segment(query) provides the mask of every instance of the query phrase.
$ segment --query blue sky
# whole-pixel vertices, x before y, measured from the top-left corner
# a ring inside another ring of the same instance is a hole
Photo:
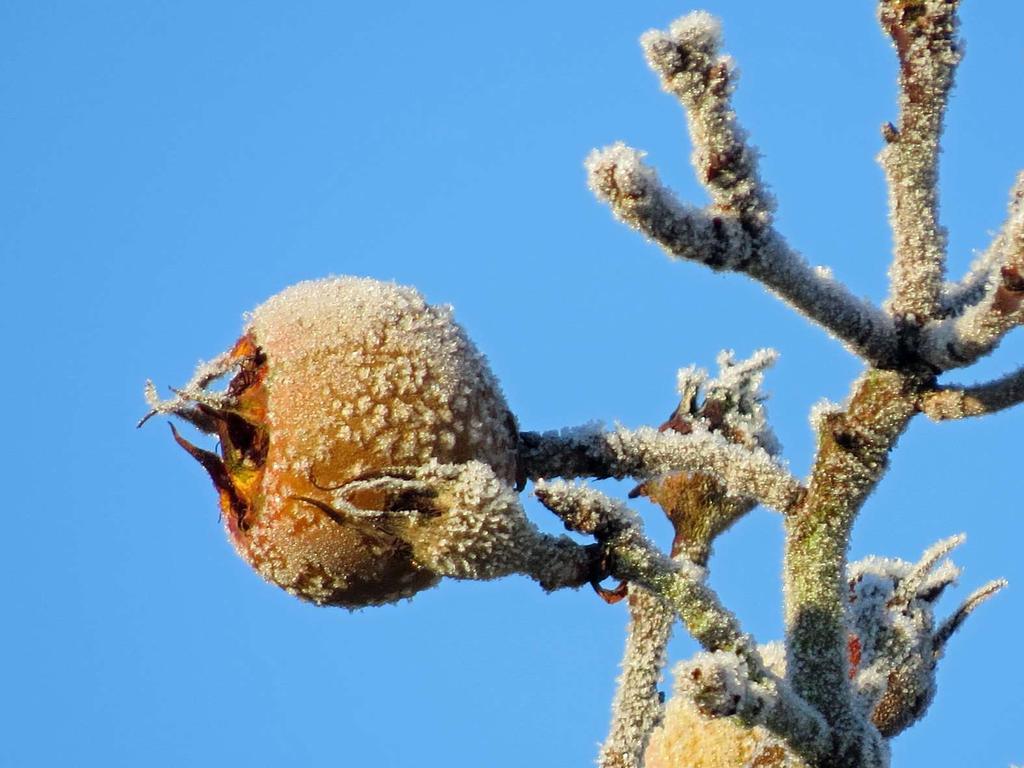
[[[683,114],[644,65],[636,38],[694,8],[676,3],[205,3],[103,2],[84,4],[10,0],[0,5],[0,271],[4,417],[3,631],[0,635],[0,764],[7,766],[355,765],[412,766],[590,766],[607,721],[626,613],[585,591],[546,595],[525,579],[443,585],[404,604],[354,613],[308,606],[261,582],[231,551],[219,526],[211,484],[157,422],[138,432],[144,379],[174,385],[239,335],[243,312],[294,281],[331,274],[367,275],[417,285],[433,302],[448,302],[492,364],[524,428],[554,428],[597,419],[634,426],[659,423],[674,405],[675,370],[691,363],[712,367],[717,350],[775,346],[783,356],[767,378],[770,415],[795,472],[807,471],[812,444],[806,413],[819,398],[842,399],[860,366],[847,352],[746,280],[675,263],[618,223],[585,189],[582,161],[589,149],[621,139],[644,150],[684,200],[704,199],[689,170]],[[744,71],[736,109],[764,156],[761,170],[780,200],[779,224],[795,247],[874,300],[884,298],[890,246],[877,126],[894,116],[895,61],[867,3],[718,1],[702,5],[723,19],[727,45]],[[967,424],[914,423],[856,528],[852,553],[915,557],[931,542],[963,529],[971,537],[956,557],[966,570],[956,597],[992,577],[1007,576],[1012,587],[983,609],[951,643],[928,719],[894,742],[895,766],[950,766],[1024,763],[1024,673],[1017,657],[1024,620],[1018,410]],[[952,102],[942,167],[943,208],[956,276],[1002,221],[1009,185],[1023,162],[1024,5],[967,2],[963,15],[968,52]],[[720,541],[711,581],[760,641],[781,636],[779,520],[759,510]],[[979,378],[1008,370],[1024,358],[1016,337],[976,371]],[[682,636],[671,647],[677,660],[695,648]],[[666,527],[649,513],[649,530],[664,540]],[[530,513],[552,531],[558,528],[531,502]]]

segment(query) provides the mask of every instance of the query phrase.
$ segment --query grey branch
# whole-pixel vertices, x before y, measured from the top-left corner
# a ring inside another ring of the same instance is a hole
[[[658,689],[675,615],[662,600],[637,584],[628,586],[630,617],[622,668],[613,705],[611,725],[599,759],[600,768],[641,768],[651,731],[660,723],[665,707]],[[749,447],[762,447],[773,455],[779,446],[768,424],[760,388],[764,372],[778,357],[773,350],[761,349],[745,360],[736,361],[732,352],[724,351],[718,357],[719,375],[712,380],[704,370],[691,367],[678,372],[679,405],[662,428],[688,435],[697,425],[722,434],[732,442]],[[727,495],[716,480],[698,473],[680,473],[651,479],[638,486],[629,496],[642,494],[659,504],[675,528],[672,556],[681,555],[702,567],[706,566],[713,539],[756,504],[750,500]]]
[[[705,571],[684,558],[672,560],[659,551],[643,533],[639,519],[625,505],[591,488],[563,481],[537,482],[536,495],[545,506],[559,516],[570,530],[594,536],[606,546],[609,554],[609,569],[614,577],[643,586],[668,603],[697,641],[707,650],[731,650],[756,657],[757,652],[750,638],[743,633],[735,617],[722,606],[714,592],[704,583]]]
[[[981,302],[993,280],[997,276],[1005,260],[1008,249],[1012,248],[1015,240],[1019,240],[1022,224],[1020,216],[1024,201],[1024,171],[1016,176],[1011,188],[1008,205],[1008,214],[1001,229],[989,246],[971,265],[967,273],[959,282],[946,284],[941,299],[941,315],[946,316],[958,316],[970,307]]]
[[[759,179],[757,169],[757,151],[747,141],[746,132],[739,126],[732,108],[731,99],[737,75],[731,59],[720,53],[721,42],[720,25],[709,13],[698,11],[675,21],[667,32],[652,30],[640,39],[649,65],[659,74],[663,89],[676,96],[686,111],[690,136],[693,145],[692,164],[719,211],[736,213],[747,222],[762,227],[770,224],[775,203]]]
[[[616,217],[658,244],[673,257],[701,263],[713,269],[742,272],[759,281],[772,292],[847,345],[852,351],[872,362],[884,364],[896,356],[896,338],[892,319],[871,304],[855,297],[840,283],[831,278],[826,270],[811,268],[770,226],[752,230],[738,215],[715,210],[704,211],[682,205],[670,190],[662,184],[655,171],[643,162],[643,153],[619,143],[593,152],[586,161],[591,189],[598,198],[608,203]]]
[[[887,124],[882,133],[887,143],[879,158],[888,182],[891,224],[894,238],[894,260],[890,271],[891,283],[890,307],[894,315],[916,319],[917,325],[936,315],[945,267],[946,234],[938,218],[938,157],[944,114],[956,67],[961,57],[961,46],[957,36],[957,0],[926,0],[910,3],[899,0],[882,0],[879,5],[879,22],[893,40],[899,58],[900,114],[898,126]]]
[[[599,768],[642,768],[644,751],[651,732],[660,723],[663,713],[662,695],[658,689],[666,659],[666,647],[671,636],[674,614],[661,599],[638,585],[630,585],[628,597],[630,616],[621,674],[612,707],[612,719],[608,736],[602,746],[598,762]]]
[[[960,314],[934,322],[924,328],[921,341],[922,357],[941,371],[969,365],[993,350],[1007,332],[1024,322],[1024,202],[1024,172],[1018,176],[1011,193],[1006,222],[986,254],[975,267],[968,279],[948,302],[959,302]],[[974,299],[973,303],[962,306],[967,299]]]
[[[683,471],[704,473],[719,479],[730,494],[755,500],[783,513],[798,503],[804,492],[800,483],[764,449],[743,447],[707,430],[696,430],[686,435],[646,427],[635,430],[620,429],[606,433],[590,426],[578,429],[544,433],[522,433],[520,437],[520,458],[527,477],[534,479],[557,477],[632,478],[642,480],[667,473]]]
[[[948,385],[925,392],[921,397],[920,408],[932,420],[939,421],[987,415],[1012,407],[1024,401],[1024,367],[996,380],[981,384],[971,385]]]

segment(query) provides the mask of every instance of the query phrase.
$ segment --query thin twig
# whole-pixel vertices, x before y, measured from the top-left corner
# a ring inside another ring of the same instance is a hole
[[[927,391],[921,397],[920,408],[931,420],[939,421],[987,415],[1009,408],[1024,402],[1024,367],[995,380],[978,385],[947,385]]]
[[[886,125],[882,133],[887,143],[879,158],[888,182],[891,224],[894,238],[894,258],[890,272],[891,286],[890,309],[896,316],[911,319],[915,326],[936,315],[945,267],[946,235],[938,216],[938,154],[944,114],[956,67],[961,57],[961,47],[957,37],[957,0],[882,0],[879,5],[880,22],[893,41],[899,58],[900,114],[898,126]]]
[[[697,430],[685,435],[646,427],[635,430],[620,429],[604,433],[593,426],[553,433],[520,433],[520,458],[525,475],[530,479],[551,478],[604,477],[645,479],[666,473],[684,471],[705,473],[719,479],[730,494],[755,500],[781,512],[787,511],[799,501],[803,493],[801,484],[763,448],[750,449],[730,442],[719,434]]]
[[[738,123],[732,108],[731,99],[737,74],[730,58],[721,54],[721,34],[719,22],[707,12],[697,11],[675,21],[668,31],[652,30],[640,38],[648,63],[659,75],[664,90],[676,96],[685,109],[693,151],[691,161],[700,181],[708,191],[717,210],[737,214],[748,224],[758,228],[770,225],[776,203],[757,175],[757,150],[748,143],[746,133]]]
[[[1011,186],[1008,214],[1000,230],[983,253],[974,260],[967,272],[960,281],[946,284],[941,297],[941,316],[959,316],[970,307],[980,302],[1003,264],[1007,250],[1012,244],[1021,225],[1018,214],[1024,203],[1024,172],[1019,172]]]
[[[674,614],[662,600],[645,589],[636,585],[630,585],[628,598],[630,617],[621,673],[612,706],[612,718],[608,735],[602,746],[598,762],[599,768],[642,768],[644,751],[651,732],[660,723],[663,713],[662,693],[657,689],[666,660],[666,646],[671,636]]]

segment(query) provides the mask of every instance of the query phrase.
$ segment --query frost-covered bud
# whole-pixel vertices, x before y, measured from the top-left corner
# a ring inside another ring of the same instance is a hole
[[[1002,580],[991,581],[973,592],[950,617],[937,624],[935,618],[935,604],[946,589],[957,580],[961,570],[945,557],[965,540],[962,535],[940,541],[928,549],[916,564],[893,558],[870,557],[850,565],[848,572],[849,588],[848,609],[851,676],[862,707],[883,736],[892,738],[923,716],[935,695],[936,668],[947,642],[976,607],[998,592],[1007,583]]]
[[[678,377],[679,405],[659,430],[689,434],[701,428],[722,435],[727,440],[752,450],[763,449],[772,455],[779,451],[779,445],[768,424],[760,388],[764,372],[778,357],[773,350],[763,348],[746,360],[736,362],[732,351],[723,351],[718,357],[720,372],[717,378],[711,380],[705,371],[693,367],[680,370]],[[636,488],[631,495],[643,495],[662,507],[676,531],[671,554],[683,553],[699,565],[707,565],[714,539],[752,508],[756,501],[731,494],[717,476],[699,473],[676,473],[650,479]]]
[[[353,607],[392,602],[435,584],[439,577],[399,532],[415,529],[417,546],[432,553],[427,529],[410,521],[439,514],[437,493],[418,468],[479,462],[502,485],[512,487],[516,477],[517,426],[486,361],[452,318],[450,307],[429,306],[414,289],[368,279],[344,277],[300,283],[271,298],[250,315],[243,336],[233,349],[201,368],[191,383],[168,402],[157,400],[151,386],[148,397],[155,412],[175,414],[219,438],[219,455],[177,439],[209,472],[218,490],[225,527],[238,553],[267,580],[312,603]],[[207,390],[212,380],[235,372],[225,392]]]

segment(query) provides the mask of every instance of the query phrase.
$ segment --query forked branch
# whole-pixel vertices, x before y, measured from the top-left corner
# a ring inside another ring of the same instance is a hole
[[[643,154],[622,144],[617,144],[591,154],[587,161],[591,187],[598,197],[608,203],[617,217],[655,242],[674,257],[698,262],[713,269],[741,272],[749,275],[867,360],[881,364],[890,364],[897,352],[892,320],[875,307],[855,297],[825,270],[812,268],[770,228],[756,235],[747,231],[737,216],[683,206],[659,180],[655,171],[642,161]]]
[[[762,714],[767,720],[759,722],[785,740],[796,753],[812,758],[820,755],[827,746],[830,734],[824,719],[767,668],[753,640],[742,631],[734,615],[722,606],[717,596],[704,581],[704,570],[684,559],[671,560],[660,553],[643,534],[636,516],[620,503],[595,490],[563,481],[538,483],[536,494],[543,504],[557,514],[570,529],[595,536],[605,548],[610,572],[615,577],[642,586],[665,602],[680,619],[693,637],[709,652],[724,652],[741,663],[744,684],[765,698],[762,704],[769,705]],[[754,717],[753,710],[745,710],[746,716]]]
[[[600,752],[599,768],[641,768],[648,740],[664,713],[664,702],[657,686],[661,678],[675,615],[663,601],[638,584],[629,584],[628,595],[630,616],[622,667],[613,704],[610,730]],[[779,446],[768,424],[760,388],[764,372],[777,358],[773,350],[761,349],[745,360],[736,361],[730,351],[719,354],[719,375],[712,380],[705,371],[692,366],[678,371],[679,404],[661,429],[687,434],[700,425],[741,446],[763,448],[774,455]],[[754,501],[730,495],[714,477],[685,471],[645,481],[630,493],[630,497],[645,496],[660,505],[676,530],[670,555],[687,559],[704,568],[707,564],[714,539],[756,505]]]
[[[667,32],[651,31],[642,39],[649,63],[658,72],[665,90],[675,95],[687,111],[694,165],[713,202],[706,211],[682,205],[642,160],[644,154],[620,143],[592,153],[586,162],[590,186],[598,197],[608,203],[617,217],[652,240],[675,258],[695,261],[713,269],[746,273],[848,346],[855,353],[876,364],[891,364],[898,351],[892,319],[833,280],[826,270],[812,268],[791,248],[771,225],[774,202],[757,174],[757,154],[736,119],[730,102],[736,76],[730,60],[721,54],[718,25],[708,14],[698,12],[678,20]]]
[[[708,13],[697,11],[675,21],[667,32],[652,29],[640,39],[650,67],[660,76],[663,90],[676,96],[685,109],[693,151],[691,161],[700,181],[708,191],[718,212],[735,214],[751,229],[758,230],[770,225],[776,202],[758,178],[756,149],[747,142],[746,133],[738,123],[730,101],[738,75],[730,58],[721,53],[721,32],[719,22]]]

